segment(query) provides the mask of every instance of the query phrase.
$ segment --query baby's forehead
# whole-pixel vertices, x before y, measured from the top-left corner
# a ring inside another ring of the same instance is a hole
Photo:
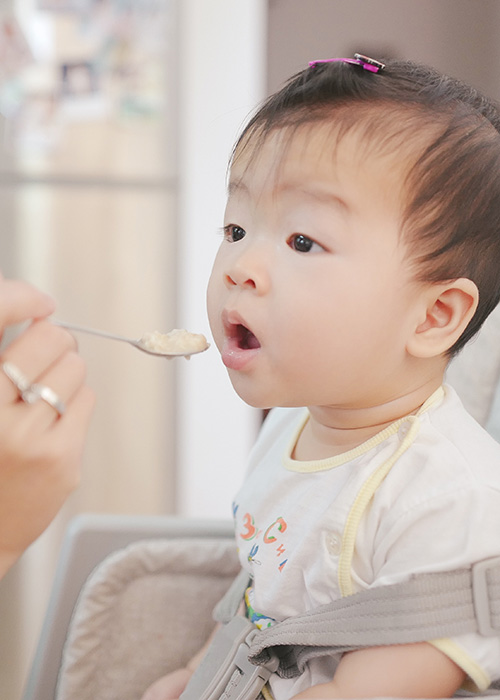
[[[333,120],[303,123],[298,127],[287,126],[274,129],[266,133],[257,131],[238,146],[231,164],[228,193],[245,190],[251,186],[270,191],[293,185],[298,186],[312,182],[322,182],[333,187],[357,189],[360,197],[367,196],[367,188],[377,193],[390,193],[392,201],[400,200],[404,181],[421,148],[412,147],[404,137],[395,135],[382,137],[380,129],[377,134],[360,122],[350,124]]]
[[[279,150],[282,157],[286,155],[291,146],[300,146],[308,156],[314,157],[314,148],[307,150],[307,144],[319,147],[334,158],[338,148],[344,141],[363,158],[370,156],[391,157],[403,166],[405,160],[414,160],[442,130],[446,117],[442,120],[418,104],[398,104],[385,101],[363,102],[352,101],[335,106],[327,106],[313,110],[302,109],[278,116],[275,120],[257,121],[244,132],[235,149],[232,164],[241,159],[249,163],[255,159],[268,142],[279,143]]]

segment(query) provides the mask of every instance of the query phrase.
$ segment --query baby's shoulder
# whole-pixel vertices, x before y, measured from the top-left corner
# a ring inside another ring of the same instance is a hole
[[[389,526],[415,523],[428,518],[436,523],[441,519],[445,521],[467,522],[473,513],[493,518],[500,528],[500,445],[465,410],[455,393],[448,390],[442,405],[421,417],[419,429],[412,444],[394,465],[375,494],[372,505],[377,519],[383,517]]]
[[[442,405],[423,418],[420,432],[417,438],[412,456],[423,470],[429,474],[435,474],[436,478],[451,487],[468,486],[472,488],[486,487],[500,490],[500,444],[467,412],[454,390],[446,386],[445,399]]]

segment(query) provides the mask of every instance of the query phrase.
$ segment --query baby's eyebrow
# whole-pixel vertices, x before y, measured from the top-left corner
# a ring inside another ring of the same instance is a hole
[[[336,194],[328,190],[321,188],[311,187],[287,183],[279,184],[275,189],[275,193],[278,194],[285,192],[298,192],[320,202],[330,204],[334,204],[343,208],[347,208],[346,202]],[[235,179],[228,182],[227,192],[227,196],[244,193],[242,194],[250,195],[250,190],[242,179]]]
[[[348,209],[348,205],[340,196],[326,188],[304,185],[284,184],[278,188],[280,192],[297,192],[319,202],[332,205],[338,206],[343,209]]]
[[[227,195],[230,196],[236,193],[240,193],[242,192],[248,194],[249,190],[241,178],[236,180],[231,180],[228,184],[227,191]]]

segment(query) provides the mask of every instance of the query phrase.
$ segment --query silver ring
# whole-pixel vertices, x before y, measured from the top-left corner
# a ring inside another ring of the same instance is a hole
[[[17,367],[10,362],[5,362],[1,364],[1,368],[4,373],[10,380],[14,385],[18,391],[21,397],[24,392],[28,391],[31,385],[29,381]]]
[[[26,391],[21,394],[21,398],[27,403],[33,403],[39,399],[41,399],[55,410],[60,418],[63,415],[66,409],[65,404],[51,388],[45,385],[41,385],[34,383]]]
[[[27,404],[32,404],[41,399],[55,410],[60,418],[64,413],[66,408],[64,403],[50,387],[34,383],[32,384],[16,366],[9,362],[5,362],[0,365],[1,369],[14,385],[18,391],[21,399]]]

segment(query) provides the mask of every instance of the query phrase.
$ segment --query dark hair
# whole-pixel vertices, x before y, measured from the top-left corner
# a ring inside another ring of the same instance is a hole
[[[475,315],[462,335],[449,352],[450,356],[459,351],[478,331],[500,299],[500,111],[498,105],[461,81],[444,75],[429,67],[407,61],[387,60],[385,69],[375,74],[356,65],[340,62],[317,63],[291,78],[282,89],[267,99],[250,120],[235,146],[233,157],[247,147],[253,147],[275,129],[290,129],[290,133],[307,124],[333,122],[338,138],[356,128],[378,149],[405,148],[412,154],[412,161],[403,183],[405,199],[402,228],[418,278],[423,281],[438,282],[465,277],[474,281],[479,290],[479,303]]]

